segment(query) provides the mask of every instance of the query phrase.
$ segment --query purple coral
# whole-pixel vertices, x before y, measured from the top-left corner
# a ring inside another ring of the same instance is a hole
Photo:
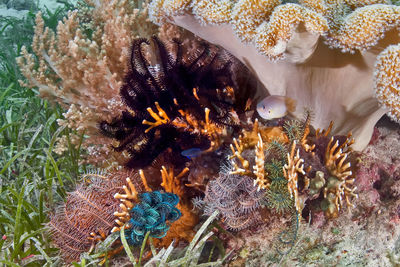
[[[260,208],[263,203],[263,199],[265,196],[265,190],[258,191],[251,177],[221,173],[218,178],[209,182],[206,189],[204,199],[201,201],[204,206],[204,214],[210,216],[216,209],[220,212],[224,223],[229,229],[237,231],[256,225],[262,222],[260,211]]]

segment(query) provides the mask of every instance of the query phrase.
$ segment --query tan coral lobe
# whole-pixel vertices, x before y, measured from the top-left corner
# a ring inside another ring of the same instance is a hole
[[[185,1],[185,9],[165,10],[158,9],[161,5],[165,7],[174,0],[153,0],[151,7],[152,14],[158,14],[153,19],[157,22],[168,21],[187,29],[204,39],[222,46],[250,68],[267,89],[269,94],[287,96],[297,100],[298,109],[294,115],[300,118],[304,108],[310,108],[316,115],[312,123],[315,128],[326,128],[329,121],[336,121],[332,134],[345,134],[351,130],[356,140],[354,148],[360,151],[368,144],[375,124],[388,110],[381,108],[375,96],[373,76],[375,71],[375,79],[377,94],[384,93],[379,99],[391,99],[399,93],[393,89],[389,95],[382,88],[389,88],[388,84],[396,84],[396,78],[391,74],[385,76],[391,80],[384,85],[379,82],[385,75],[380,73],[389,62],[375,64],[377,57],[388,45],[400,43],[398,34],[400,7],[384,0],[355,1],[317,0],[301,0],[296,3],[283,3],[279,1],[253,1],[249,0],[233,1]],[[392,110],[392,114],[396,113],[392,104],[384,106]]]

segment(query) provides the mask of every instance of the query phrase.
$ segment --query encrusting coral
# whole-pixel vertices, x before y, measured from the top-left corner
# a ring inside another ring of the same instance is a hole
[[[149,12],[151,19],[157,23],[171,22],[193,32],[202,38],[225,48],[253,71],[271,95],[285,95],[297,100],[298,107],[294,114],[300,119],[304,107],[312,108],[316,115],[312,123],[315,128],[324,128],[327,121],[335,121],[334,134],[345,134],[351,131],[356,139],[354,149],[361,150],[367,145],[372,135],[373,127],[382,116],[389,111],[398,121],[396,100],[399,94],[396,72],[398,57],[397,44],[400,40],[397,29],[400,13],[400,6],[387,0],[358,1],[302,0],[291,3],[273,0],[253,1],[246,0],[234,1],[197,1],[153,0],[150,5]],[[385,108],[380,107],[378,100],[383,104]],[[374,90],[378,96],[377,101]]]

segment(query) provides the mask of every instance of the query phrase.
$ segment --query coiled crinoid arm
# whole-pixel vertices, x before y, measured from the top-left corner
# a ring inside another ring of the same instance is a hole
[[[238,125],[237,114],[245,111],[243,99],[251,98],[254,90],[241,90],[235,81],[233,72],[235,59],[217,47],[203,43],[197,51],[186,53],[185,48],[179,41],[173,40],[171,44],[164,43],[154,36],[151,40],[141,39],[135,40],[132,45],[129,70],[125,76],[124,83],[120,90],[121,98],[126,107],[119,117],[115,117],[112,121],[104,121],[99,124],[102,133],[116,140],[114,150],[121,152],[126,151],[131,158],[125,165],[130,168],[141,168],[147,166],[160,154],[171,147],[175,166],[185,160],[181,155],[182,151],[192,147],[196,147],[206,151],[212,151],[220,146],[223,138],[227,133],[227,128],[234,128]]]

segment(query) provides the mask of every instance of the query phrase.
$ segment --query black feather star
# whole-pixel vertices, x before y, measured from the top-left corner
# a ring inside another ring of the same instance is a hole
[[[121,99],[128,108],[119,117],[110,122],[104,121],[100,123],[100,129],[104,134],[117,140],[118,145],[113,148],[117,151],[125,151],[129,153],[131,159],[125,165],[130,168],[142,168],[152,163],[156,157],[168,149],[173,154],[171,158],[176,162],[186,160],[181,155],[182,151],[192,148],[207,150],[213,145],[211,126],[215,129],[223,129],[237,127],[237,121],[235,113],[240,114],[245,110],[245,104],[247,99],[254,95],[252,91],[245,92],[238,90],[234,77],[231,58],[225,51],[205,43],[192,55],[185,53],[183,45],[175,39],[169,47],[154,36],[150,41],[146,39],[138,39],[133,42],[130,60],[130,67],[120,91]],[[157,58],[157,64],[152,64],[144,51],[146,47],[148,52],[151,44],[153,45],[152,56]]]

